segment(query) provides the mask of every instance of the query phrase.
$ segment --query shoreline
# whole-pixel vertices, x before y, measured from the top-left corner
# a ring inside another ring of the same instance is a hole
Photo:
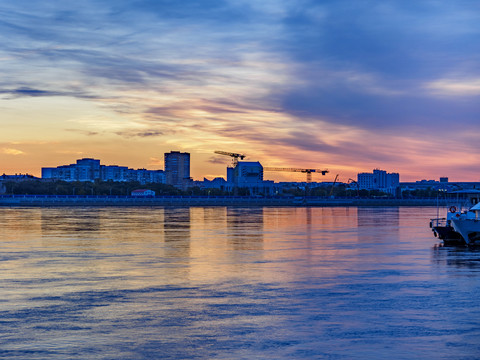
[[[320,207],[343,206],[429,206],[446,205],[444,198],[440,203],[435,199],[386,199],[338,198],[300,197],[260,197],[226,196],[164,196],[146,197],[124,196],[102,196],[88,195],[84,196],[70,195],[0,195],[0,207],[21,207],[35,206],[39,207],[74,206],[309,206]]]

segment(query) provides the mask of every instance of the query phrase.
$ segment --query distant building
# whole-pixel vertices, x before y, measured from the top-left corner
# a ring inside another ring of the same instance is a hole
[[[132,170],[125,166],[109,165],[111,166],[106,166],[104,167],[102,172],[103,176],[103,179],[118,182],[123,182],[133,180],[131,174],[133,174]]]
[[[383,170],[376,169],[371,173],[359,173],[357,176],[357,181],[359,189],[374,190],[378,190],[393,194],[394,194],[399,185],[399,173],[388,173]]]
[[[75,170],[74,172],[77,180],[80,181],[90,181],[93,179],[101,179],[100,166],[100,160],[92,159],[88,158],[84,158],[76,161]]]
[[[234,168],[227,167],[227,187],[228,191],[235,192],[235,189],[247,189],[250,195],[272,195],[278,192],[279,187],[272,181],[263,181],[263,166],[258,162],[239,161]]]
[[[429,180],[425,179],[413,182],[401,182],[400,187],[402,192],[406,191],[423,190],[436,190],[444,192],[450,192],[469,191],[476,190],[480,189],[480,182],[450,182],[448,177],[440,177],[439,181],[433,180]]]
[[[358,174],[357,175],[357,181],[359,189],[374,189],[374,177],[373,173],[360,173]]]
[[[218,177],[212,180],[208,180],[205,177],[203,181],[196,181],[194,185],[198,186],[203,189],[216,189],[224,191],[227,190],[227,182],[224,178],[220,177]]]
[[[155,196],[155,191],[147,189],[136,189],[138,190],[134,190],[131,192],[131,196],[141,197],[154,196]]]
[[[28,180],[38,180],[39,178],[29,174],[22,174],[8,175],[4,174],[0,176],[0,181],[16,181],[16,182]]]
[[[190,153],[182,153],[178,151],[173,151],[164,154],[165,168],[166,183],[180,188],[185,189],[192,185],[192,180],[190,176]]]
[[[163,170],[151,170],[141,169],[135,170],[127,167],[114,165],[101,165],[100,160],[88,158],[76,160],[76,164],[65,165],[56,167],[48,167],[42,168],[42,179],[48,179],[68,181],[94,181],[96,180],[122,182],[131,181],[138,181],[142,184],[149,183],[165,183],[165,176]]]
[[[248,162],[238,162],[233,171],[233,182],[237,184],[239,187],[243,186],[247,186],[251,184],[255,184],[259,183],[263,181],[263,166],[258,162]]]

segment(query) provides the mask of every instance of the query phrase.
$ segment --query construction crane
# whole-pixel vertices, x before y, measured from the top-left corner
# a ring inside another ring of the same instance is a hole
[[[337,174],[332,185],[329,195],[331,197],[333,195],[333,191],[339,175]]]
[[[306,183],[310,183],[312,179],[312,175],[311,174],[315,172],[320,173],[324,175],[330,171],[326,170],[314,169],[292,168],[286,168],[268,167],[264,167],[263,170],[266,171],[278,171],[297,172],[306,173]]]
[[[238,164],[238,160],[239,158],[242,160],[247,156],[243,154],[229,152],[221,151],[214,151],[214,153],[222,155],[224,155],[232,157],[232,166],[234,167]]]
[[[353,179],[349,178],[348,183],[349,185],[354,184],[356,185],[357,191],[357,197],[359,197],[359,186],[358,182]]]

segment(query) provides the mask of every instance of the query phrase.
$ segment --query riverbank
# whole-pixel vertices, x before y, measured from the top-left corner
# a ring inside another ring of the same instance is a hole
[[[123,196],[97,196],[51,195],[0,195],[0,206],[316,206],[320,207],[333,206],[437,206],[437,199],[416,199],[356,198],[286,197],[254,197],[232,196],[217,196],[213,197],[203,196],[165,196],[145,197]],[[446,205],[441,202],[440,205]]]

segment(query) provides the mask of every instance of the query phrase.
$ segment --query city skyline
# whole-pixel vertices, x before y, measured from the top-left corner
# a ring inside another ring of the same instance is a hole
[[[173,149],[192,154],[192,178],[225,177],[225,168],[231,159],[214,154],[215,149],[245,153],[250,161],[260,161],[263,165],[329,169],[330,173],[313,181],[330,181],[339,173],[345,179],[376,168],[400,173],[403,181],[448,177],[453,181],[480,181],[479,167],[480,163],[476,138],[480,125],[480,72],[479,61],[480,5],[474,1],[440,2],[436,1],[410,2],[394,0],[379,3],[353,0],[316,2],[307,0],[289,2],[244,0],[167,2],[146,0],[131,1],[84,1],[80,4],[56,1],[33,2],[21,0],[0,5],[2,15],[0,59],[4,75],[0,83],[0,104],[2,111],[2,132],[0,136],[0,163],[4,173],[29,173],[39,177],[41,166],[56,166],[76,158],[99,158],[106,163],[149,169],[163,168],[163,154]],[[299,180],[299,174],[273,173],[268,177],[275,180]]]
[[[171,151],[164,154],[164,164],[163,169],[148,169],[144,168],[134,169],[118,164],[104,164],[101,159],[89,158],[80,158],[70,164],[57,164],[57,166],[41,168],[41,178],[54,179],[70,181],[91,181],[97,179],[120,181],[127,181],[130,176],[140,177],[144,180],[153,174],[159,173],[163,174],[163,180],[157,179],[149,182],[164,182],[179,185],[185,185],[179,179],[185,179],[188,183],[192,181],[203,181],[190,177],[190,154],[177,151]],[[244,161],[236,159],[234,163],[228,164],[225,170],[225,175],[205,180],[210,181],[221,178],[225,181],[234,181],[228,177],[233,176],[233,172],[228,173],[239,165],[239,170],[257,178],[260,174],[256,168],[262,167],[261,178],[268,183],[273,181],[268,174],[272,174],[272,171],[279,171],[296,172],[304,179],[294,180],[293,182],[333,183],[330,181],[319,181],[308,176],[305,169],[279,168],[271,168],[265,167],[259,162]],[[355,179],[341,179],[338,174],[335,176],[334,183],[348,183],[352,180],[356,181],[363,186],[368,187],[374,183],[380,184],[399,183],[400,173],[389,173],[385,170],[376,168],[369,172],[360,172],[356,174]],[[416,183],[433,182],[449,182],[448,176],[438,179],[416,179]],[[3,174],[4,177],[13,176],[36,178],[33,174],[19,172],[15,174]],[[175,179],[166,180],[169,169],[175,173]],[[178,178],[177,172],[183,168],[182,175]],[[313,169],[312,173],[322,174],[321,172]],[[90,173],[85,167],[92,169]],[[131,175],[137,172],[141,175]],[[375,180],[375,176],[380,176]]]

